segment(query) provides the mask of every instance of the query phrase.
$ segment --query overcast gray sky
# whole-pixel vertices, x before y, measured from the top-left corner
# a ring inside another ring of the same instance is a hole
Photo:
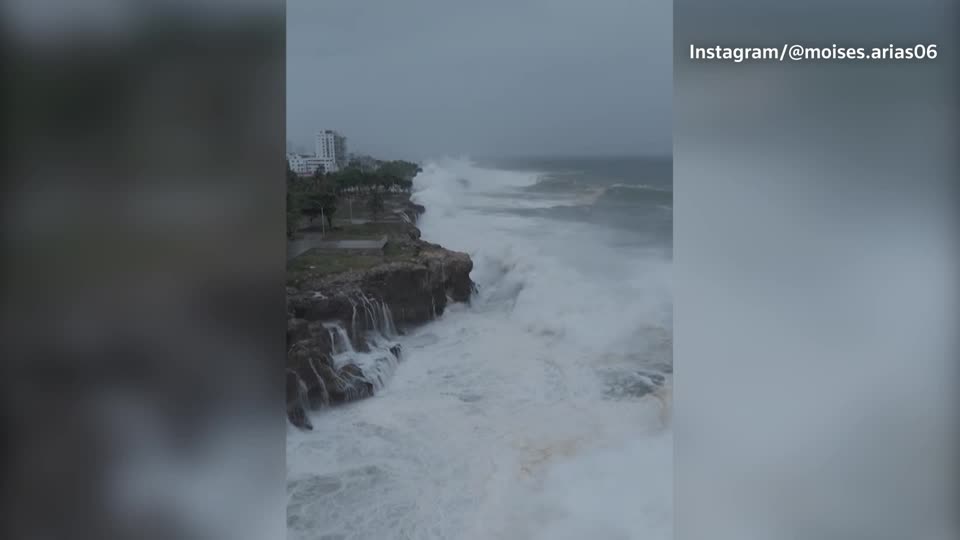
[[[672,1],[661,0],[287,0],[287,139],[312,151],[312,134],[319,128],[337,129],[347,135],[350,150],[387,158],[421,159],[448,156],[643,154],[669,154],[671,150],[672,54]]]

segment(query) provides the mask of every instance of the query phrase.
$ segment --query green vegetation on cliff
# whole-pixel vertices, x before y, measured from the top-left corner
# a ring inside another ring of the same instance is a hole
[[[333,252],[315,249],[308,251],[292,260],[288,266],[288,285],[298,286],[306,280],[353,270],[364,270],[385,262],[385,256],[376,254],[347,252]]]
[[[301,177],[294,173],[287,163],[287,237],[293,239],[296,235],[301,218],[305,216],[312,222],[321,215],[327,222],[328,227],[332,229],[334,217],[343,206],[341,202],[344,197],[366,201],[365,206],[376,219],[384,209],[383,201],[386,194],[409,194],[412,189],[414,177],[422,170],[417,164],[400,160],[396,161],[378,162],[375,168],[364,167],[357,163],[352,163],[341,171],[327,174],[320,172],[309,178]]]
[[[287,285],[297,287],[308,281],[343,272],[368,269],[384,263],[408,261],[413,261],[420,250],[414,232],[417,228],[405,222],[369,222],[355,225],[345,225],[323,237],[329,242],[344,240],[366,240],[386,238],[387,242],[382,249],[365,249],[316,248],[310,249],[289,261],[287,267]]]

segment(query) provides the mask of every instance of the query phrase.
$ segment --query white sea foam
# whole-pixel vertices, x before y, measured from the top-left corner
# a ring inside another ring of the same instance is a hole
[[[400,338],[405,359],[386,386],[374,398],[313,414],[314,432],[288,431],[289,505],[290,538],[428,538],[459,539],[670,538],[672,534],[672,435],[668,424],[669,392],[641,395],[656,377],[670,378],[661,368],[670,362],[672,336],[669,262],[640,251],[605,244],[603,229],[581,222],[552,220],[505,212],[510,199],[495,197],[536,183],[538,174],[482,169],[462,159],[427,164],[415,181],[415,200],[428,208],[420,223],[425,239],[471,253],[475,266],[472,276],[479,290],[471,305],[453,305],[436,321]],[[611,393],[611,387],[626,388],[625,394]]]

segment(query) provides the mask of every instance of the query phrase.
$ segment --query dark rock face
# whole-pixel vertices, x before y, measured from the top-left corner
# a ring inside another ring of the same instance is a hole
[[[341,321],[350,319],[353,311],[353,305],[347,296],[341,295],[329,297],[316,295],[310,292],[303,293],[299,291],[293,295],[288,295],[288,302],[293,308],[294,316],[311,321]]]
[[[362,370],[354,364],[348,364],[339,369],[327,364],[321,364],[318,368],[320,378],[323,382],[327,392],[328,400],[326,404],[312,404],[313,408],[319,408],[323,406],[349,402],[372,396],[374,391],[374,385],[365,376]]]
[[[426,208],[422,205],[407,201],[404,210],[411,214],[415,219],[426,212]]]
[[[304,284],[301,290],[288,294],[288,302],[294,318],[310,321],[339,321],[350,327],[355,309],[361,295],[373,300],[386,302],[393,315],[394,321],[398,326],[418,325],[429,321],[442,313],[449,298],[457,302],[468,302],[474,289],[473,283],[469,276],[474,264],[467,254],[450,251],[436,245],[419,242],[420,252],[409,260],[385,263],[366,270],[345,272]],[[299,329],[288,324],[288,333]]]
[[[307,417],[306,409],[305,396],[306,387],[295,372],[288,370],[286,374],[286,390],[288,418],[293,425],[299,428],[308,430],[312,429],[312,425]]]
[[[427,262],[427,266],[440,271],[444,292],[457,302],[467,302],[473,290],[473,283],[469,276],[473,266],[472,261],[467,254],[442,250],[424,252],[422,256]]]
[[[294,317],[288,318],[287,335],[287,343],[294,343],[306,339],[310,336],[309,327],[309,323],[307,320]]]
[[[363,336],[375,325],[384,324],[382,318],[365,316],[364,306],[373,306],[379,312],[385,304],[398,331],[431,321],[444,312],[448,301],[468,302],[475,287],[469,276],[473,266],[470,256],[413,238],[415,229],[417,238],[420,232],[410,225],[410,239],[390,240],[401,242],[403,252],[412,254],[409,259],[385,263],[365,270],[354,270],[323,277],[287,290],[288,315],[287,336],[287,411],[291,423],[304,429],[311,429],[306,411],[373,396],[375,387],[371,379],[359,366],[351,363],[338,367],[330,360],[336,346],[325,324],[335,323],[344,328],[355,350],[368,350]],[[401,352],[398,345],[389,351],[399,360]]]

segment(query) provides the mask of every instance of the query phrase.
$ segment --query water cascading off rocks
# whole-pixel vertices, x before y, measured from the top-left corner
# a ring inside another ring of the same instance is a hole
[[[287,289],[288,311],[287,345],[287,411],[289,420],[296,426],[307,429],[312,428],[306,411],[369,397],[384,387],[396,368],[401,356],[400,347],[396,340],[403,330],[433,320],[442,313],[449,301],[467,302],[474,288],[469,276],[473,266],[469,256],[421,241],[412,234],[403,242],[415,253],[411,260],[385,263],[363,271],[350,271],[305,282]]]

